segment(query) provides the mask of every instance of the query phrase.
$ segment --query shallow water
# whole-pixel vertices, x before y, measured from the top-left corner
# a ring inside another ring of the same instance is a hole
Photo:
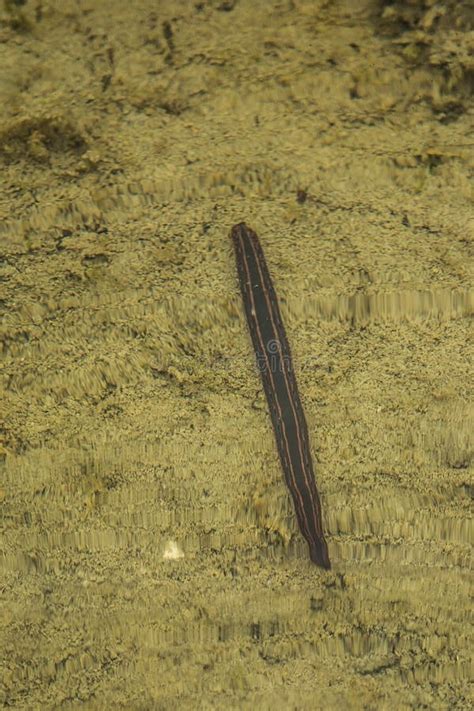
[[[472,107],[463,78],[465,54],[450,55],[451,82],[442,63],[454,30],[423,7],[419,21],[396,2],[383,20],[378,5],[346,2],[236,3],[118,2],[80,6],[68,0],[36,12],[29,6],[3,13],[1,90],[8,99],[0,109],[1,215],[3,265],[1,509],[1,699],[7,708],[168,709],[468,709],[472,631],[470,604],[472,537],[472,286]],[[312,566],[285,486],[239,295],[229,230],[243,218],[259,233],[281,306],[307,420],[333,571]],[[451,16],[460,48],[468,26],[459,2]],[[411,65],[422,32],[429,53]]]

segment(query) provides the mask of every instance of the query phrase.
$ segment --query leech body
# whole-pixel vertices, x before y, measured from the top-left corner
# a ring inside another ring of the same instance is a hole
[[[330,564],[327,546],[322,527],[321,505],[315,482],[306,422],[292,365],[290,348],[283,325],[275,292],[257,235],[242,222],[232,228],[231,235],[234,245],[241,291],[248,324],[270,412],[279,454],[287,485],[292,496],[300,529],[309,546],[311,561],[329,570]]]

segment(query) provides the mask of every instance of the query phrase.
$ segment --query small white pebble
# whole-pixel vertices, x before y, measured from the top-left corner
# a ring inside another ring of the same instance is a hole
[[[176,560],[184,558],[184,553],[176,542],[171,540],[166,543],[165,549],[163,555],[163,559],[168,560]]]

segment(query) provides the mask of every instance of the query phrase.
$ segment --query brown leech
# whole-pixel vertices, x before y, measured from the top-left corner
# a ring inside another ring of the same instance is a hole
[[[327,546],[322,527],[321,505],[315,482],[307,426],[292,365],[291,354],[274,289],[257,235],[243,222],[232,227],[231,234],[234,245],[241,291],[249,328],[270,412],[279,454],[287,485],[292,496],[301,532],[309,544],[310,558],[317,565],[329,570],[330,564]]]

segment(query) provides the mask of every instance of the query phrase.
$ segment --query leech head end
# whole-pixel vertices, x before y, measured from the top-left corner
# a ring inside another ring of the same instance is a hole
[[[234,225],[231,230],[231,236],[233,240],[238,239],[240,235],[245,235],[246,229],[247,231],[247,226],[244,221]]]

